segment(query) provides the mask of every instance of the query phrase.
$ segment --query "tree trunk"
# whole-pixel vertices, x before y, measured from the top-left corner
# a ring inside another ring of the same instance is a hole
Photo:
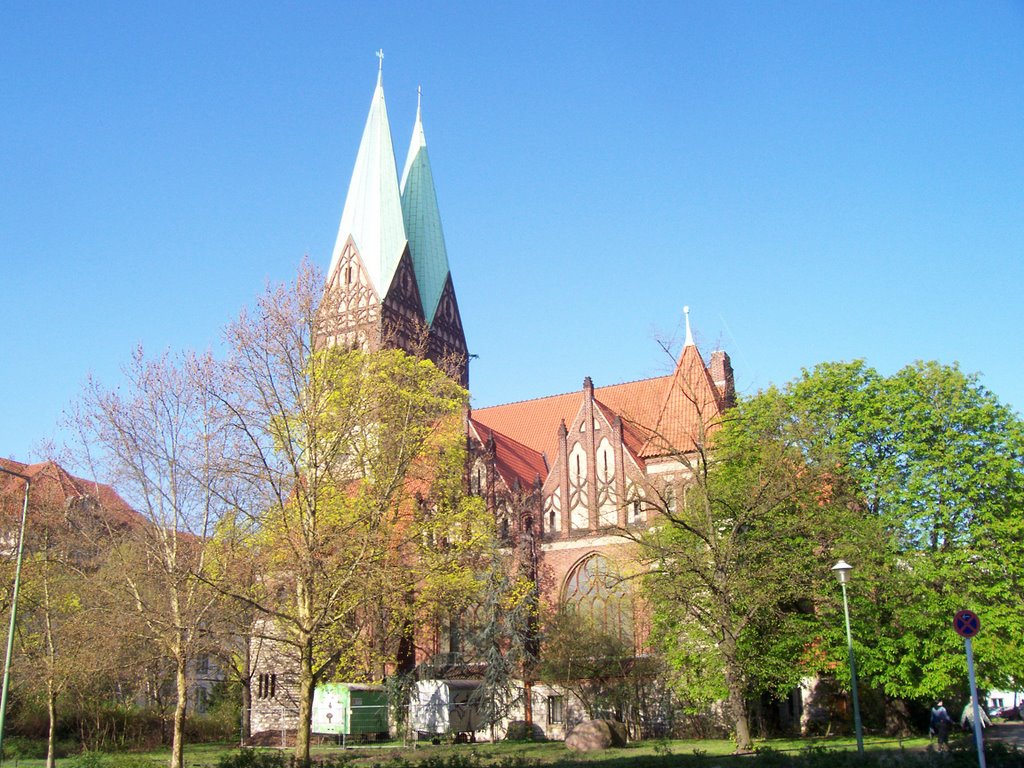
[[[46,768],[55,768],[55,748],[57,724],[57,711],[56,704],[57,696],[51,681],[48,685],[47,698],[48,715],[49,719]]]
[[[734,723],[737,753],[749,752],[752,748],[747,704],[742,683],[742,677],[738,670],[730,663],[726,662],[725,680],[728,691],[728,707]]]
[[[310,760],[311,714],[315,686],[312,667],[313,641],[311,636],[305,635],[302,639],[300,649],[300,660],[298,702],[299,708],[294,757],[298,766],[308,765]]]
[[[55,768],[55,748],[57,715],[56,704],[57,695],[55,670],[57,665],[55,640],[53,627],[48,574],[44,570],[43,579],[43,585],[46,652],[46,673],[47,705],[49,722],[48,727],[48,738],[46,768]]]
[[[248,742],[251,734],[252,693],[251,689],[252,679],[252,653],[251,644],[252,640],[251,636],[246,639],[240,678],[242,683],[241,723],[240,728],[240,740],[243,745]]]
[[[183,657],[179,656],[176,665],[176,689],[177,695],[173,721],[172,746],[171,751],[170,768],[183,768],[184,733],[187,699],[186,661]]]
[[[886,696],[884,704],[885,713],[886,735],[906,737],[914,734],[913,721],[908,704],[905,700]]]

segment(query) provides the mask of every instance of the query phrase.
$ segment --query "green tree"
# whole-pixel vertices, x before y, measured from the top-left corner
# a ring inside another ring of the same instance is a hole
[[[538,602],[536,583],[517,560],[515,553],[495,551],[483,573],[484,580],[478,593],[479,602],[472,611],[472,619],[466,626],[470,659],[484,663],[482,683],[475,696],[474,704],[491,727],[493,740],[495,725],[510,714],[515,707],[523,702],[524,688],[520,681],[529,680],[537,660]]]
[[[94,671],[96,658],[90,651],[96,647],[95,616],[102,611],[94,581],[97,553],[94,543],[103,531],[97,500],[87,495],[80,495],[75,480],[53,461],[46,461],[33,471],[28,512],[17,631],[20,653],[13,658],[18,696],[22,701],[40,702],[49,719],[47,764],[52,768],[55,760],[55,741],[58,711],[66,690]],[[14,511],[11,498],[0,498],[0,516],[9,540],[16,540],[21,504]]]
[[[903,699],[927,700],[941,695],[966,695],[966,673],[962,640],[951,631],[952,615],[967,606],[980,614],[984,629],[975,642],[980,686],[996,688],[1024,678],[1019,640],[1022,632],[1021,584],[1024,526],[1019,511],[1024,500],[1024,427],[1019,417],[979,383],[978,377],[935,362],[915,363],[886,378],[861,362],[821,364],[790,385],[786,392],[805,427],[809,449],[830,456],[837,470],[853,479],[866,511],[881,532],[869,547],[852,546],[842,555],[857,565],[855,586],[849,593],[857,625],[871,627],[870,638],[857,643],[859,667],[866,682],[879,686],[889,699],[889,727],[900,730],[908,726]],[[833,627],[842,621],[833,613]]]
[[[47,743],[47,768],[55,766],[58,701],[72,681],[95,659],[89,653],[95,624],[90,619],[99,606],[90,603],[90,573],[85,572],[85,563],[76,563],[72,558],[76,543],[70,526],[61,526],[60,513],[49,506],[41,508],[37,503],[32,510],[32,533],[26,547],[29,551],[25,559],[21,597],[20,627],[18,635],[22,656],[22,679],[38,691],[45,703],[49,723]]]
[[[814,624],[814,608],[823,592],[834,545],[851,512],[843,478],[805,450],[801,426],[782,393],[772,389],[740,403],[720,422],[703,426],[695,450],[674,454],[681,471],[665,485],[648,484],[644,496],[655,512],[650,529],[634,538],[647,573],[643,578],[654,616],[655,638],[679,669],[682,699],[701,706],[724,698],[739,751],[751,748],[748,699],[762,692],[784,692],[817,667],[817,658],[808,648]]]
[[[542,652],[537,669],[538,678],[544,682],[570,691],[581,703],[588,718],[610,717],[626,723],[635,737],[640,739],[645,721],[659,708],[657,677],[663,676],[662,657],[650,654],[637,655],[632,639],[597,621],[593,615],[566,607],[549,617],[545,624]]]
[[[411,661],[416,618],[432,614],[431,604],[447,599],[455,603],[478,586],[471,567],[472,553],[493,537],[477,502],[461,496],[465,443],[461,421],[468,394],[431,363],[398,350],[365,351],[335,346],[337,314],[319,273],[305,265],[293,286],[271,288],[227,330],[230,353],[214,391],[226,413],[224,428],[232,442],[225,473],[235,480],[231,490],[235,516],[219,532],[224,558],[245,557],[258,566],[259,578],[242,591],[228,580],[220,585],[262,615],[262,633],[288,648],[298,662],[299,721],[295,757],[308,762],[314,685],[334,675],[353,681],[378,675],[401,659]]]

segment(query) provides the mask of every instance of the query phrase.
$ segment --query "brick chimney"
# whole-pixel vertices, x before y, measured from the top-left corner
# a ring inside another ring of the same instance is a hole
[[[725,407],[731,407],[735,405],[735,397],[734,374],[729,355],[723,350],[714,350],[711,355],[709,367],[709,371],[714,384],[723,400]]]

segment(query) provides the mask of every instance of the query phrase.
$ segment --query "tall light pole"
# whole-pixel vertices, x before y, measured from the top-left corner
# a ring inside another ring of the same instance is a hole
[[[862,726],[860,715],[856,669],[849,614],[846,586],[853,568],[841,559],[831,569],[836,576],[842,588],[845,622],[851,678],[851,684],[855,729],[858,753],[864,754]]]
[[[17,607],[24,547],[24,542],[30,486],[30,478],[25,475],[0,467],[0,472],[22,479],[25,483],[25,489],[24,500],[20,524],[16,562],[16,569],[11,601],[9,630],[6,647],[6,652],[2,685],[0,689],[0,759],[2,759],[2,752],[4,729],[7,704],[16,620]]]

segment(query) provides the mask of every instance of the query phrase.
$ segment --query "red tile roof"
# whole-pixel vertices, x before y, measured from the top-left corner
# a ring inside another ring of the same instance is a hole
[[[697,348],[691,345],[684,348],[673,374],[603,387],[596,387],[593,392],[596,403],[610,423],[617,414],[623,421],[623,440],[629,450],[640,460],[694,449],[702,428],[713,427],[722,408],[721,396],[713,383]],[[473,410],[472,416],[483,439],[488,432],[508,438],[512,447],[517,443],[533,453],[546,455],[549,463],[553,463],[558,451],[558,429],[562,420],[568,425],[574,420],[583,404],[584,392],[579,391]]]
[[[0,457],[0,467],[28,477],[31,485],[29,503],[31,508],[45,505],[62,508],[68,501],[88,496],[96,499],[108,522],[118,526],[137,524],[141,519],[125,500],[109,485],[87,480],[70,474],[56,462],[50,461],[28,464]],[[0,497],[6,506],[13,504],[20,513],[24,490],[24,481],[6,473],[0,473]]]
[[[484,427],[484,435],[493,432],[503,435],[535,452],[546,455],[549,463],[553,463],[557,455],[557,432],[560,421],[571,422],[582,403],[582,392],[574,392],[531,400],[472,410],[473,420]]]
[[[470,424],[480,442],[486,444],[493,436],[495,449],[495,469],[510,489],[517,478],[524,488],[529,488],[538,476],[543,480],[547,476],[548,468],[541,453],[500,433],[493,430],[471,416]]]

